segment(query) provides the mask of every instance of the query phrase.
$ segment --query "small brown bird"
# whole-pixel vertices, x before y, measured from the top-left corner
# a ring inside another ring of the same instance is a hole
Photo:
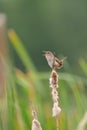
[[[44,51],[44,55],[46,58],[49,66],[53,69],[59,69],[63,67],[64,60],[67,58],[65,57],[61,60],[60,60],[56,57],[55,57],[53,53],[49,51]]]

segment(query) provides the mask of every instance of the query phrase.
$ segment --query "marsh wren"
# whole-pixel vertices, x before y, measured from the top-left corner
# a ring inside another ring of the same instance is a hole
[[[45,58],[46,57],[48,64],[52,69],[59,69],[63,67],[64,60],[67,58],[65,57],[61,60],[60,60],[56,57],[55,57],[53,53],[49,51],[43,51],[44,53]]]

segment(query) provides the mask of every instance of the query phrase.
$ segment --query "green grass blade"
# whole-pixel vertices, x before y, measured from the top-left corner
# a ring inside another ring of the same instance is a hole
[[[8,36],[11,42],[11,43],[19,56],[21,60],[25,66],[25,68],[29,71],[31,69],[33,70],[31,71],[36,71],[36,69],[31,59],[26,51],[26,49],[24,47],[22,42],[17,35],[14,30],[12,30],[12,29],[8,31]]]

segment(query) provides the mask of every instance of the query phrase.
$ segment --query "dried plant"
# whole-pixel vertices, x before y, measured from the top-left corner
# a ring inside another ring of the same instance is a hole
[[[50,86],[52,89],[52,94],[51,92],[53,101],[52,115],[54,117],[56,117],[56,124],[57,130],[58,130],[58,115],[61,111],[61,109],[59,105],[58,98],[59,100],[57,88],[58,88],[58,75],[55,70],[52,70],[52,72],[49,80]]]
[[[32,107],[32,114],[33,118],[32,123],[32,130],[42,130],[40,123],[38,120],[36,111],[34,107]]]
[[[52,72],[49,80],[50,86],[52,89],[52,93],[53,105],[52,112],[52,116],[56,116],[60,113],[61,109],[59,106],[58,99],[58,97],[59,99],[57,90],[58,86],[58,76],[55,70],[52,70]]]

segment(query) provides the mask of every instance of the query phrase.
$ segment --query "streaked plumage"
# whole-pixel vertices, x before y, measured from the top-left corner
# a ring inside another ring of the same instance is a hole
[[[53,69],[58,69],[62,68],[64,60],[66,59],[66,57],[61,60],[60,60],[56,57],[55,57],[53,53],[49,51],[44,51],[44,55],[46,58],[49,66]]]

